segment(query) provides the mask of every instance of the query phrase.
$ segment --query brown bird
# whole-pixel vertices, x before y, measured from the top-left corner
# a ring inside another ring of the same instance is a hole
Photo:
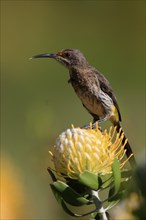
[[[85,57],[79,50],[75,49],[66,49],[53,54],[41,54],[31,57],[34,58],[53,58],[61,63],[68,68],[69,72],[70,78],[68,82],[72,85],[76,93],[80,99],[83,105],[87,110],[93,117],[94,125],[96,121],[100,122],[105,121],[109,119],[116,128],[118,133],[119,131],[123,132],[120,124],[121,120],[121,116],[117,100],[111,87],[108,81],[103,74],[98,71],[88,63]],[[130,146],[129,142],[125,145],[126,153],[127,157],[131,157],[130,156],[133,152]],[[136,161],[135,161],[134,155],[130,158],[130,162],[133,168],[136,166]],[[125,142],[126,136],[123,137],[123,143]]]

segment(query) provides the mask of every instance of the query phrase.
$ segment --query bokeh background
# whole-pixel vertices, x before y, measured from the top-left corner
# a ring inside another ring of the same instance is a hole
[[[138,162],[145,154],[144,148],[145,146],[145,1],[47,1],[13,1],[3,0],[1,3],[1,115],[2,187],[2,197],[3,201],[2,212],[2,219],[72,219],[64,213],[57,203],[50,189],[49,184],[51,181],[46,169],[50,164],[50,159],[48,151],[55,141],[56,137],[73,123],[76,127],[91,122],[91,117],[82,106],[71,87],[67,82],[69,77],[66,69],[53,60],[42,59],[32,60],[28,58],[39,53],[52,52],[56,52],[61,49],[66,48],[78,48],[85,54],[89,62],[107,76],[116,94],[120,108],[123,120],[122,124],[132,146]]]

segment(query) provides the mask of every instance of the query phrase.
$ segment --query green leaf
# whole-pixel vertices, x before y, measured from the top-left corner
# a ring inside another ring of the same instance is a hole
[[[70,210],[66,205],[62,198],[61,199],[60,203],[64,211],[71,216],[76,217],[82,217],[82,215],[74,213],[71,211]]]
[[[95,209],[89,212],[82,214],[78,214],[74,213],[71,211],[70,210],[67,206],[63,200],[62,198],[61,200],[61,205],[64,211],[68,214],[74,217],[81,217],[86,216],[92,213],[95,213],[96,210]],[[97,213],[96,212],[96,214],[97,214]]]
[[[62,207],[65,212],[71,216],[76,217],[82,217],[82,215],[73,213],[66,205],[64,201],[63,202],[63,198],[62,198],[60,193],[57,191],[56,190],[54,186],[52,184],[51,186],[52,190],[58,202]]]
[[[61,193],[57,190],[56,189],[53,184],[50,184],[50,186],[55,197],[58,203],[61,205],[61,197],[62,199]]]
[[[66,184],[78,193],[83,196],[88,194],[89,190],[88,187],[87,187],[81,183],[76,179],[74,179],[66,178]]]
[[[130,170],[125,170],[121,171],[121,178],[131,178],[132,176],[132,172],[134,171]]]
[[[108,202],[116,202],[122,199],[123,199],[123,198],[125,195],[125,190],[120,190],[117,194],[108,198]]]
[[[121,200],[117,200],[109,202],[107,208],[106,206],[106,210],[110,210],[112,208],[116,205],[117,205],[117,203]]]
[[[102,183],[101,188],[104,189],[110,186],[113,182],[113,178],[112,174],[106,174],[99,177],[102,179]]]
[[[57,181],[57,179],[51,169],[48,167],[47,170],[50,175],[52,179],[52,181]]]
[[[121,174],[119,160],[117,159],[115,159],[112,165],[112,170],[114,181],[114,190],[113,195],[116,195],[118,192],[120,188],[121,182]]]
[[[70,187],[65,183],[60,181],[57,181],[52,184],[50,184],[53,191],[56,195],[55,196],[57,200],[59,198],[57,197],[62,197],[65,201],[71,205],[77,206],[81,206],[89,203],[89,199],[88,201],[87,199],[83,197],[78,193]]]
[[[112,177],[112,173],[107,173],[109,174],[100,175],[101,180],[102,178],[102,183],[106,182],[108,180]]]
[[[114,185],[110,190],[108,200],[110,202],[118,201],[119,200],[123,199],[124,196],[125,198],[126,192],[127,194],[129,184],[129,180],[122,180],[120,186],[120,188],[117,194],[115,195],[113,195],[114,191]]]
[[[112,165],[112,172],[114,183],[112,184],[114,184],[112,188],[110,189],[108,198],[109,202],[110,200],[111,202],[113,197],[113,201],[115,196],[119,191],[121,183],[121,176],[120,167],[118,159],[115,159]]]
[[[129,184],[132,183],[132,179],[127,179],[125,180],[126,179],[122,180],[120,188],[119,192],[120,191],[128,191]]]
[[[80,174],[79,179],[80,182],[84,185],[94,190],[98,190],[99,186],[99,182],[98,175],[95,174],[87,171],[83,172],[85,173]]]

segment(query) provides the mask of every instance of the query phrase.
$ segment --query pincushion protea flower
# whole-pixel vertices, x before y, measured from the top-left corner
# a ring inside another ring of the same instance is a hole
[[[122,168],[129,158],[125,160],[123,159],[126,151],[124,147],[126,143],[122,144],[122,140],[125,134],[116,133],[116,128],[110,127],[109,133],[108,131],[101,132],[98,128],[97,124],[95,130],[91,129],[87,129],[75,128],[73,127],[60,134],[56,141],[55,145],[52,152],[49,151],[52,157],[55,167],[55,169],[58,175],[62,175],[64,177],[68,177],[74,179],[78,179],[79,175],[86,171],[96,174],[101,175],[109,174],[112,170],[112,165],[115,158],[117,158],[120,162],[120,167]]]

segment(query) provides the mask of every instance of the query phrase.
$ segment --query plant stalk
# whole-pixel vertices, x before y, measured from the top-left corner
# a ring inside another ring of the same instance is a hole
[[[99,215],[100,216],[100,220],[108,220],[108,218],[106,212],[106,211],[102,205],[102,203],[99,197],[99,195],[98,191],[92,190],[91,191],[92,198],[96,207],[96,211]]]

